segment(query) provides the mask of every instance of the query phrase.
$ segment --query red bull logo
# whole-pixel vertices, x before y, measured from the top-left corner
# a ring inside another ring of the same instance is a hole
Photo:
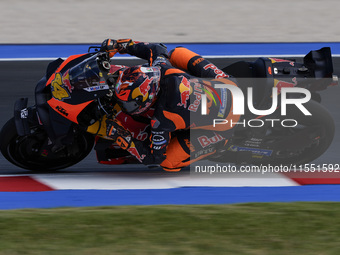
[[[212,144],[215,144],[219,142],[224,140],[224,137],[218,134],[214,133],[216,135],[212,137],[210,137],[210,138],[204,135],[205,136],[198,137],[198,140],[200,144],[202,147],[203,148],[204,148]]]
[[[144,81],[143,81],[141,85],[134,89],[132,93],[132,97],[133,99],[139,97],[137,96],[142,96],[143,98],[143,102],[146,101],[149,96],[149,92],[151,88],[150,85],[152,82],[154,78],[148,78],[146,77]],[[143,76],[145,76],[144,74]]]
[[[148,79],[150,78],[146,78],[143,83],[139,86],[140,91],[143,96],[147,96],[148,92],[150,89],[150,85],[153,79],[153,76],[152,78]]]
[[[183,77],[181,82],[179,86],[180,96],[180,103],[177,104],[177,106],[184,106],[182,107],[187,108],[187,102],[189,98],[191,93],[192,93],[192,88],[191,88],[189,80],[184,77]]]
[[[270,59],[272,63],[280,63],[285,62],[289,63],[289,65],[293,66],[295,65],[293,61],[284,59],[272,58],[268,58]]]
[[[69,78],[69,70],[68,70],[63,74],[62,79],[62,83],[67,87],[70,92],[73,92],[71,91],[75,88],[72,86],[71,86]]]
[[[131,154],[136,157],[136,159],[142,163],[142,162],[146,155],[143,155],[141,156],[136,148],[134,143],[132,141],[130,148],[127,149],[127,151]]]

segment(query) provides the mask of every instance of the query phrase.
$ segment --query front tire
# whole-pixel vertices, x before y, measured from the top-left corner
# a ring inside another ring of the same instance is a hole
[[[50,149],[49,139],[46,133],[42,127],[38,125],[30,124],[29,129],[30,127],[31,134],[26,136],[19,136],[16,129],[14,118],[12,118],[4,125],[0,133],[0,151],[7,160],[18,167],[33,171],[54,171],[67,168],[83,160],[92,150],[94,143],[94,136],[91,134],[79,131],[74,133],[74,140],[72,144],[66,146],[58,152],[52,153]]]

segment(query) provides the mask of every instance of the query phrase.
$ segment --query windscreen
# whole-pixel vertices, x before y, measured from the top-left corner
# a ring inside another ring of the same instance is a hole
[[[96,55],[85,60],[77,65],[73,67],[69,70],[69,75],[71,86],[72,86],[77,90],[78,90],[89,87],[100,85],[101,75],[101,73],[97,64]]]

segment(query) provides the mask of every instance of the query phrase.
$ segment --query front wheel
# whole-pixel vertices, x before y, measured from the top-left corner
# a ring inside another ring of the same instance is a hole
[[[60,150],[52,153],[49,139],[45,131],[41,126],[32,124],[29,126],[31,134],[24,136],[19,136],[16,130],[14,118],[12,118],[4,125],[0,133],[0,148],[1,152],[6,159],[13,164],[21,168],[34,171],[53,171],[67,168],[83,160],[92,150],[94,143],[94,136],[88,133],[77,131],[79,132],[74,132],[74,139],[72,144],[66,146]]]

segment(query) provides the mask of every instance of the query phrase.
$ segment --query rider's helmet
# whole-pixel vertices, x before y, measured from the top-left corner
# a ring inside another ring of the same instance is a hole
[[[152,67],[134,66],[121,71],[118,77],[115,87],[115,95],[117,100],[123,111],[133,115],[139,114],[147,111],[154,102],[159,91],[160,73],[160,69],[157,67]]]

